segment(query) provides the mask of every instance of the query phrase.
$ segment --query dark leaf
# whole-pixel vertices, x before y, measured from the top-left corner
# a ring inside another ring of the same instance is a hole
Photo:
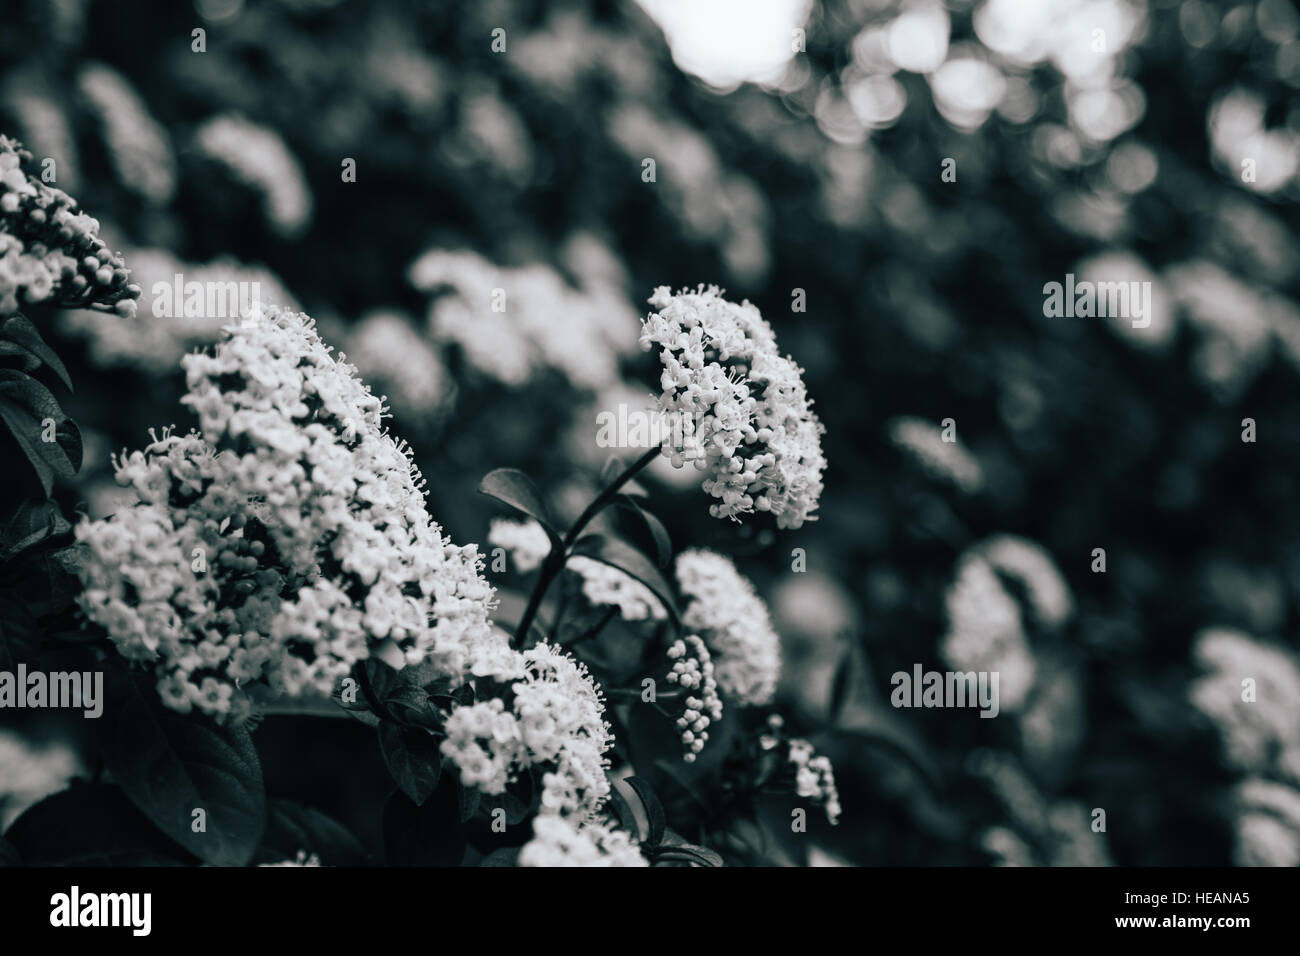
[[[104,718],[97,722],[106,767],[126,794],[163,832],[208,863],[216,865],[245,865],[252,857],[265,826],[265,797],[259,760],[246,730],[220,726],[201,714],[181,715],[161,707],[151,687],[144,687],[122,667],[106,670]],[[205,810],[206,832],[193,832],[194,809]]]
[[[531,478],[519,469],[501,468],[492,471],[485,475],[478,487],[479,492],[503,502],[538,521],[545,531],[554,548],[560,546],[561,539],[553,524],[539,490]]]
[[[653,862],[657,865],[666,863],[683,864],[704,867],[724,867],[725,863],[720,855],[713,851],[702,847],[687,844],[657,848],[648,855],[653,857]]]
[[[257,854],[258,862],[270,863],[295,859],[300,851],[316,854],[324,866],[359,866],[366,862],[365,852],[356,837],[344,826],[323,812],[289,800],[272,800],[269,806],[266,830]]]
[[[71,477],[80,469],[82,456],[82,440],[76,425],[68,418],[54,397],[45,386],[23,373],[10,369],[0,369],[0,416],[36,470],[47,497],[52,491],[54,476]],[[53,440],[45,441],[47,433]],[[52,430],[46,430],[52,422]]]
[[[19,593],[0,593],[0,671],[13,672],[18,662],[34,662],[39,644],[40,636],[36,621],[29,609],[24,596]]]
[[[28,498],[21,503],[13,516],[0,534],[0,562],[10,559],[42,542],[57,538],[69,532],[71,527],[56,503],[47,498]]]
[[[625,493],[620,493],[617,497],[618,502],[636,515],[641,521],[649,532],[654,542],[657,564],[660,569],[666,568],[672,557],[672,548],[670,536],[661,521],[654,514],[644,507],[633,497]]]
[[[194,858],[160,832],[127,798],[119,787],[108,784],[87,784],[55,793],[29,808],[11,825],[5,836],[28,866],[117,866],[193,865]]]
[[[405,727],[393,721],[382,721],[378,730],[382,754],[391,775],[403,792],[417,805],[422,805],[437,786],[441,771],[441,756],[438,739],[424,729],[416,727]]]
[[[497,849],[486,855],[479,864],[480,867],[517,867],[520,848],[516,847],[506,847]]]
[[[464,786],[458,779],[456,791],[457,795],[459,820],[463,823],[469,821],[478,811],[482,798],[479,789]]]
[[[604,535],[594,534],[585,536],[577,541],[573,548],[573,553],[585,556],[620,569],[647,586],[661,600],[675,624],[680,624],[680,616],[668,583],[653,562],[641,552],[621,540]]]
[[[645,833],[641,835],[642,842],[651,847],[656,847],[662,842],[666,825],[666,818],[661,802],[648,782],[638,777],[629,777],[619,782],[627,785],[635,794],[639,800],[647,818],[647,828]]]
[[[33,324],[22,315],[14,315],[5,320],[0,327],[0,356],[15,355],[23,359],[25,371],[31,371],[43,364],[53,370],[69,391],[73,391],[73,384],[64,365],[53,350],[46,344]]]
[[[6,839],[0,837],[0,867],[16,867],[21,865],[21,858],[16,848]]]

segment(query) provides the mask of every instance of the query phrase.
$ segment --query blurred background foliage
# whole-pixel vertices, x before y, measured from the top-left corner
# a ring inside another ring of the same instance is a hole
[[[62,501],[97,518],[117,507],[109,454],[182,415],[179,355],[214,338],[221,321],[154,316],[150,289],[173,278],[260,281],[263,296],[304,308],[383,394],[429,482],[430,511],[458,542],[483,541],[494,506],[473,489],[491,467],[527,469],[571,518],[595,489],[610,452],[595,446],[596,412],[645,397],[658,376],[635,339],[652,288],[714,283],[756,304],[801,366],[826,427],[827,476],[820,521],[786,534],[710,520],[699,487],[662,467],[645,478],[677,547],[708,546],[733,556],[770,602],[785,645],[783,706],[835,761],[845,815],[838,830],[811,821],[811,838],[790,838],[788,801],[771,807],[768,862],[1128,864],[1300,863],[1300,509],[1294,500],[1300,463],[1300,255],[1295,240],[1300,157],[1300,19],[1290,0],[818,0],[782,4],[780,56],[757,83],[692,75],[685,41],[669,46],[658,23],[630,0],[482,0],[461,4],[387,0],[198,0],[187,3],[8,0],[0,40],[0,128],[57,164],[57,182],[95,216],[146,292],[135,321],[88,311],[43,319],[78,388],[65,405],[86,437],[86,465]],[[968,711],[891,709],[889,674],[947,667],[963,599],[978,628],[1006,609],[1027,674],[1025,700],[992,721]],[[342,740],[270,720],[260,731],[272,795],[312,799],[352,822],[384,773],[359,726],[355,761]],[[1152,283],[1152,322],[1043,316],[1043,285],[1066,277]],[[29,718],[22,734],[2,737],[10,819],[43,767],[66,778],[77,764]],[[996,566],[997,593],[953,592],[958,566],[997,534],[1041,545],[1020,567]],[[1047,621],[1033,594],[1059,578],[1068,607]],[[736,19],[702,45],[756,42]],[[1238,701],[1241,678],[1260,681],[1258,702]],[[507,290],[509,315],[489,311],[492,289]],[[955,421],[958,447],[937,439],[945,418]],[[1255,419],[1258,441],[1242,442],[1242,418]],[[646,3],[668,25],[672,4]],[[516,580],[498,575],[507,608]]]

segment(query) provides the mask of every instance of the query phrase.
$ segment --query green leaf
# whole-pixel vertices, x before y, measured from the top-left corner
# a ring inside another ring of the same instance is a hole
[[[82,440],[76,425],[66,415],[53,395],[45,386],[24,373],[11,369],[0,369],[0,416],[36,470],[46,495],[52,492],[54,476],[71,477],[80,469],[82,457]],[[52,441],[44,441],[47,420],[53,423]]]
[[[649,532],[654,542],[658,567],[662,569],[667,567],[672,555],[672,548],[670,536],[661,521],[651,512],[639,504],[635,498],[625,493],[620,493],[616,500],[622,505],[637,515]]]
[[[19,314],[11,316],[0,325],[0,356],[13,355],[23,359],[24,371],[30,372],[43,364],[53,370],[69,391],[73,391],[73,384],[64,365],[53,350],[44,342],[36,328],[28,319]]]
[[[437,786],[441,772],[441,756],[438,739],[424,729],[405,727],[393,721],[382,721],[378,731],[382,755],[391,775],[403,792],[417,805],[422,805]]]
[[[296,858],[300,851],[318,855],[323,866],[359,866],[367,862],[365,852],[357,838],[345,827],[333,818],[318,810],[289,800],[272,800],[269,806],[267,824],[257,855],[258,862],[273,863]]]
[[[151,687],[146,689],[123,668],[114,666],[106,671],[104,719],[97,721],[105,766],[129,798],[161,830],[204,861],[216,865],[244,865],[252,858],[266,824],[266,810],[260,762],[246,730],[219,726],[201,714],[181,715],[161,707]],[[206,832],[193,832],[193,810],[201,808],[206,812]]]
[[[478,486],[478,492],[500,501],[537,520],[544,529],[554,548],[561,546],[561,538],[554,525],[537,486],[527,474],[517,469],[503,468],[491,471],[483,477]]]
[[[4,834],[27,866],[128,866],[193,865],[194,857],[163,835],[127,798],[119,787],[111,784],[85,784],[55,793],[27,809]]]
[[[626,785],[637,797],[646,816],[647,824],[644,834],[638,831],[641,842],[650,847],[657,847],[663,840],[666,824],[666,817],[662,804],[651,786],[646,780],[636,777],[629,777],[618,782],[621,785]]]
[[[579,539],[574,545],[572,553],[585,556],[620,569],[647,586],[661,601],[675,624],[680,625],[680,616],[669,584],[652,561],[640,551],[619,539],[599,534],[592,534]]]

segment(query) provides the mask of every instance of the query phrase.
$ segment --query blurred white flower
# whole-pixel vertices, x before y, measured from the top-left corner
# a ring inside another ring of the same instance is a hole
[[[944,440],[942,430],[938,425],[927,420],[909,416],[899,416],[890,420],[887,427],[891,441],[932,477],[945,481],[966,494],[974,494],[984,487],[984,473],[978,459],[958,440],[950,442]]]
[[[239,114],[229,113],[213,117],[201,124],[195,135],[195,144],[200,151],[229,170],[233,176],[260,194],[264,217],[276,234],[290,239],[299,237],[309,226],[313,210],[313,198],[299,162],[275,130],[256,124]]]
[[[505,549],[510,555],[518,572],[528,573],[537,569],[550,551],[551,542],[542,525],[535,520],[515,521],[503,518],[494,518],[491,523],[488,536],[488,543]]]
[[[102,127],[106,146],[116,174],[122,184],[154,204],[164,205],[170,202],[176,192],[177,178],[172,146],[166,129],[152,118],[144,101],[125,78],[112,68],[100,63],[91,63],[82,67],[77,78],[78,91],[97,116]]]

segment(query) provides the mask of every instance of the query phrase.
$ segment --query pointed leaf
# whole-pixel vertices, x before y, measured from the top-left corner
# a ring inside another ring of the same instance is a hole
[[[288,800],[275,800],[270,803],[266,830],[258,851],[258,861],[268,863],[296,859],[298,852],[316,854],[323,866],[358,866],[366,863],[366,856],[363,848],[355,836],[339,822],[319,810]]]
[[[382,754],[391,775],[403,792],[418,806],[423,805],[437,785],[440,777],[442,758],[437,737],[422,729],[404,727],[387,719],[380,724],[379,733]]]
[[[24,361],[25,371],[31,371],[42,364],[54,371],[69,391],[73,391],[73,384],[65,367],[54,351],[45,343],[35,326],[23,315],[13,315],[4,321],[0,328],[0,356],[13,355],[21,357]]]
[[[636,777],[629,777],[618,782],[622,785],[626,785],[638,798],[646,816],[647,822],[646,832],[640,836],[642,841],[647,846],[656,847],[663,841],[666,824],[666,816],[662,805],[650,784],[644,779]]]
[[[545,531],[553,547],[560,546],[561,539],[553,524],[539,490],[533,480],[525,473],[517,469],[501,468],[488,473],[480,482],[478,492],[503,502],[538,521]]]
[[[654,542],[658,568],[666,568],[672,556],[672,550],[671,539],[666,529],[658,517],[644,507],[633,497],[625,493],[620,493],[617,498],[618,502],[636,514],[649,532]]]
[[[668,583],[654,563],[640,551],[623,541],[606,535],[593,534],[585,536],[574,545],[572,553],[582,555],[618,568],[644,584],[660,599],[675,624],[680,624],[680,617]]]
[[[264,829],[266,808],[260,762],[246,730],[220,726],[201,714],[180,715],[161,706],[151,687],[146,688],[122,667],[106,668],[104,718],[96,722],[106,768],[131,801],[168,836],[205,861],[214,865],[244,865],[252,858]],[[205,810],[205,832],[194,832],[195,809]]]

